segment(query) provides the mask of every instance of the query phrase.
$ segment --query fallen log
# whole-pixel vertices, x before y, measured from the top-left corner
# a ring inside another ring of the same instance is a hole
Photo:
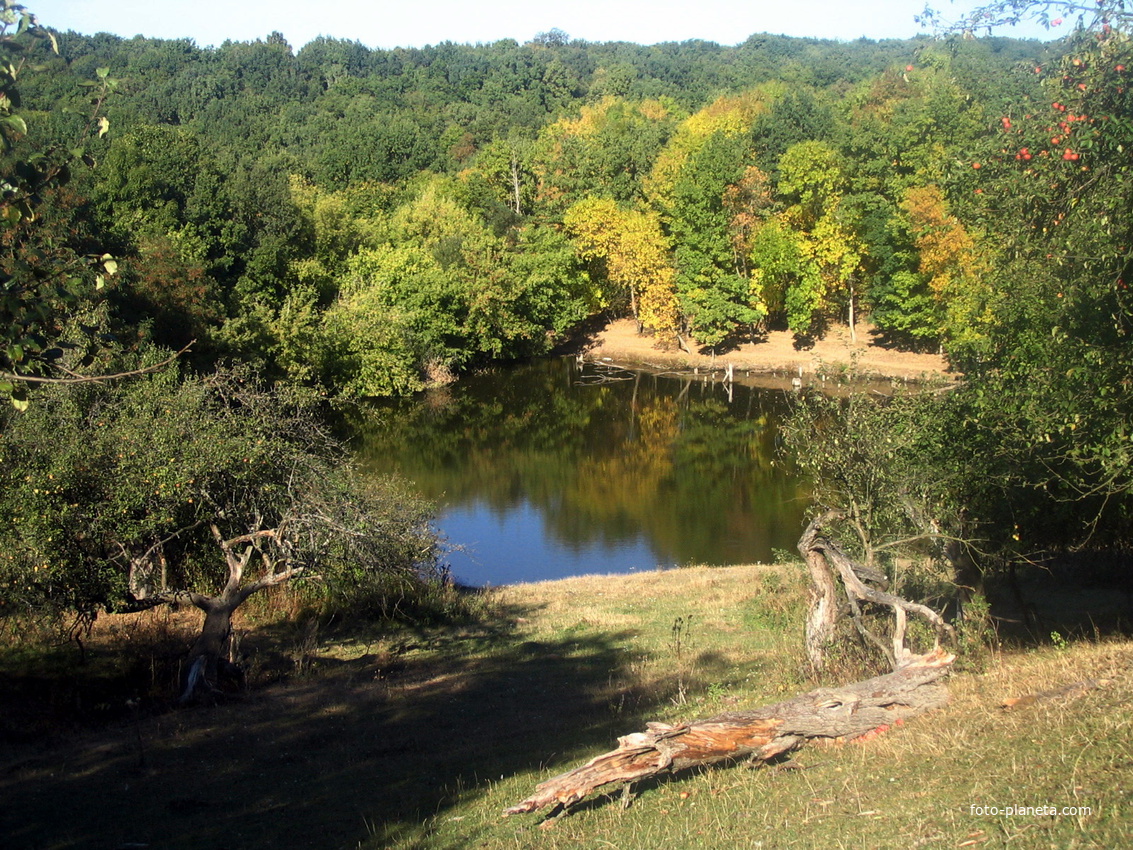
[[[853,739],[946,704],[949,694],[940,680],[949,672],[954,656],[939,651],[913,657],[897,671],[841,687],[819,689],[771,706],[726,714],[676,725],[649,723],[646,731],[618,738],[618,749],[598,756],[584,765],[539,784],[531,797],[504,811],[505,816],[531,812],[550,806],[568,808],[603,786],[631,783],[657,775],[744,757],[764,761],[793,749],[807,739]]]

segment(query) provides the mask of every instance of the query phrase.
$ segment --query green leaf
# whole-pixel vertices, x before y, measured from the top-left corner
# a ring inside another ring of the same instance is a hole
[[[28,132],[27,124],[21,116],[14,114],[4,118],[2,122],[6,128],[8,127],[25,136]]]

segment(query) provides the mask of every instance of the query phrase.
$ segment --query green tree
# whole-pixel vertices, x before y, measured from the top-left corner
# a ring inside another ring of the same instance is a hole
[[[771,103],[770,107],[755,118],[751,129],[753,146],[756,152],[757,161],[769,170],[775,168],[783,153],[794,144],[807,141],[831,141],[835,131],[835,116],[833,110],[816,96],[814,92],[804,89],[790,89]]]
[[[1127,413],[1133,403],[1133,359],[1129,336],[1133,315],[1129,294],[1133,233],[1128,211],[1133,203],[1133,161],[1128,140],[1133,121],[1133,95],[1130,91],[1133,45],[1123,7],[1104,3],[1098,8],[1108,15],[1095,31],[1079,33],[1056,64],[1038,68],[1047,88],[1047,103],[1026,105],[1027,113],[1001,116],[999,136],[967,170],[983,204],[977,211],[986,227],[994,227],[1001,248],[987,277],[997,294],[993,321],[978,344],[953,344],[951,354],[968,378],[956,401],[958,418],[978,426],[972,460],[983,466],[973,480],[972,498],[1005,550],[1122,545],[1130,540],[1129,500],[1133,485],[1133,453]]]
[[[363,247],[349,258],[339,282],[339,297],[326,314],[329,360],[326,367],[348,395],[365,396],[415,391],[432,381],[451,379],[453,374],[475,362],[541,354],[596,308],[596,293],[565,239],[548,228],[529,223],[499,238],[484,222],[461,204],[462,186],[450,180],[432,178],[422,182],[417,193],[394,212],[374,247]]]
[[[757,288],[771,318],[778,320],[788,315],[787,298],[803,275],[810,271],[805,261],[798,232],[777,217],[768,221],[756,230],[752,238],[749,259],[753,284]]]
[[[942,401],[934,394],[899,396],[882,400],[856,393],[844,400],[813,393],[800,398],[782,431],[793,457],[812,482],[816,516],[799,542],[813,580],[812,606],[806,623],[806,648],[812,668],[822,669],[832,642],[851,635],[838,635],[838,622],[851,620],[858,640],[869,649],[880,650],[896,668],[908,651],[904,645],[904,613],[920,613],[940,634],[949,631],[939,614],[926,606],[906,603],[901,597],[913,593],[926,597],[966,596],[975,587],[963,538],[964,514],[955,498],[957,491],[947,469],[937,464],[942,432],[932,424],[939,420]],[[871,621],[865,595],[851,590],[851,582],[843,575],[848,605],[838,603],[833,562],[840,557],[853,567],[854,585],[885,589],[885,604],[903,609],[894,626],[891,640],[884,640]],[[819,531],[829,537],[816,546],[814,537]],[[944,569],[934,568],[932,561],[946,565]],[[904,561],[903,569],[897,570],[898,558]]]
[[[56,143],[37,148],[27,143],[28,125],[19,108],[18,83],[27,64],[36,60],[46,41],[55,49],[54,36],[43,30],[23,6],[5,0],[0,0],[0,397],[8,397],[20,409],[27,407],[27,384],[57,379],[64,374],[65,350],[60,343],[62,325],[104,285],[106,278],[117,270],[117,262],[108,254],[89,255],[90,248],[67,227],[66,217],[58,213],[69,205],[57,192],[69,181],[73,164],[90,158],[82,151]],[[109,124],[99,109],[115,83],[102,68],[90,86],[92,105],[89,133],[105,134]],[[40,211],[55,198],[55,214],[40,219]]]
[[[767,314],[751,285],[746,266],[734,245],[735,211],[726,205],[726,198],[736,198],[736,188],[746,177],[747,139],[742,135],[730,135],[717,130],[684,163],[672,188],[666,219],[673,239],[677,271],[677,285],[683,310],[688,316],[692,334],[702,344],[714,348],[759,324]]]
[[[535,146],[534,169],[539,181],[539,196],[545,208],[554,211],[561,211],[588,196],[606,197],[624,204],[639,204],[644,198],[644,181],[651,171],[659,153],[674,131],[679,115],[669,101],[648,101],[633,103],[609,95],[594,105],[582,107],[577,117],[563,117],[543,129]]]
[[[848,183],[842,158],[829,144],[812,141],[797,144],[788,149],[780,160],[778,192],[788,205],[781,215],[782,224],[798,232],[799,251],[803,261],[801,272],[787,290],[785,301],[789,328],[796,333],[810,333],[838,296],[845,296],[848,310],[847,317],[852,328],[860,281],[859,277],[865,249],[858,236],[858,222],[851,209],[842,205]]]
[[[189,666],[213,684],[235,611],[250,595],[314,572],[335,585],[354,583],[372,588],[391,577],[414,577],[430,566],[432,538],[427,525],[428,509],[395,483],[373,483],[354,476],[341,451],[327,435],[308,396],[261,387],[254,375],[239,370],[186,379],[169,370],[125,382],[52,387],[26,413],[5,415],[0,446],[0,536],[5,554],[0,560],[4,605],[72,612],[89,624],[102,608],[134,611],[176,601],[190,602],[205,613],[201,634],[190,651]]]

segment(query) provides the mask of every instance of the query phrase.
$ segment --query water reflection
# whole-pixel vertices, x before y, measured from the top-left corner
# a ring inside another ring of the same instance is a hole
[[[792,549],[801,531],[806,489],[775,457],[776,426],[787,402],[782,392],[641,373],[585,367],[566,357],[472,376],[453,386],[374,407],[360,429],[359,459],[375,475],[398,470],[443,507],[437,524],[452,543],[465,548],[449,558],[456,579],[469,584],[500,584],[590,573],[620,573],[692,563],[722,564],[769,560],[774,548]]]

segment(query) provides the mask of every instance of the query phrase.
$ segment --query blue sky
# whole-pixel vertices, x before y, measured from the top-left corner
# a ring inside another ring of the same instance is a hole
[[[747,0],[467,0],[21,0],[43,25],[90,34],[105,31],[128,37],[138,34],[163,38],[190,37],[201,47],[264,37],[279,30],[296,49],[318,35],[357,40],[369,47],[421,46],[447,41],[475,43],[510,38],[523,42],[555,26],[574,37],[592,41],[622,40],[645,44],[698,38],[731,45],[759,32],[850,40],[864,36],[873,39],[910,37],[924,31],[913,19],[923,9],[925,0]],[[938,0],[933,4],[948,18],[958,18],[975,3],[970,0]],[[1017,37],[1052,37],[1036,26],[1003,31]]]

